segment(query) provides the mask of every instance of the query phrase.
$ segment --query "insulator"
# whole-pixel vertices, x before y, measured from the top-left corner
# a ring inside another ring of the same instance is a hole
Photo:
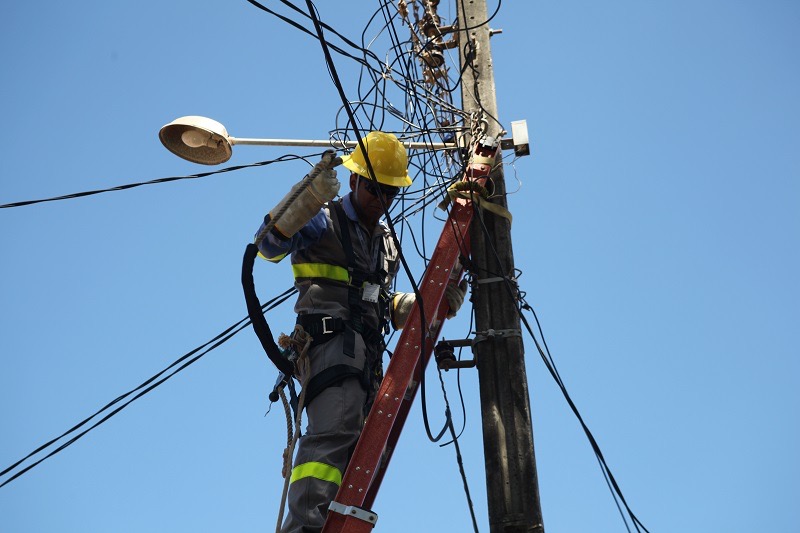
[[[428,66],[435,69],[441,67],[444,63],[445,59],[443,53],[438,47],[428,49],[424,50],[420,53],[420,56],[426,64]]]
[[[399,0],[398,3],[398,11],[400,15],[403,19],[407,19],[408,15],[408,9],[407,5],[406,0]]]
[[[439,368],[447,364],[443,361],[455,361],[456,359],[454,351],[454,346],[446,341],[441,341],[435,346],[434,351],[435,359]]]

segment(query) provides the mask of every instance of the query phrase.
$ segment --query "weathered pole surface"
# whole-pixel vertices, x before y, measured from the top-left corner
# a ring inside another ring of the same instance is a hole
[[[479,283],[473,285],[472,299],[475,310],[478,335],[486,336],[490,330],[502,333],[476,343],[474,348],[479,376],[490,531],[494,533],[544,532],[535,461],[530,405],[519,316],[517,309],[515,273],[509,220],[484,211],[483,217],[474,219],[471,230],[472,254],[471,268]],[[488,126],[488,134],[500,137],[501,129],[497,107],[490,42],[490,25],[484,23],[487,19],[486,0],[457,0],[459,27],[459,46],[463,73],[462,92],[462,108],[469,113],[484,113]],[[492,176],[492,201],[507,207],[502,165],[498,165]]]

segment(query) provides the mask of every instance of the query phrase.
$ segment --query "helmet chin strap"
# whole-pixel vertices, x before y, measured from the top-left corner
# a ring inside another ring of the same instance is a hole
[[[356,175],[356,182],[354,192],[354,197],[355,203],[354,207],[356,208],[356,212],[360,214],[360,207],[359,196],[360,182],[361,176],[357,174]]]
[[[360,181],[362,177],[358,174],[354,173],[356,177],[356,182],[353,192],[353,206],[355,210],[360,222],[366,226],[373,227],[378,224],[378,220],[367,220],[361,206],[359,199]]]
[[[354,198],[353,206],[359,219],[363,221],[362,211],[359,200],[359,195],[360,183],[361,175],[355,174],[356,178],[356,182],[353,192],[353,200]]]

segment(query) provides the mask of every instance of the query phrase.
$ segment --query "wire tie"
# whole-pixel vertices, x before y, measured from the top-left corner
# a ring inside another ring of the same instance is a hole
[[[500,282],[509,281],[516,284],[516,277],[492,277],[490,278],[480,278],[476,280],[476,283],[480,285],[481,284],[495,283]]]

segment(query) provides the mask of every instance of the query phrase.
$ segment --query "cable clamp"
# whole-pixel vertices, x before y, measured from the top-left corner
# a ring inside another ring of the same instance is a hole
[[[473,345],[483,341],[499,337],[499,338],[512,337],[522,337],[521,329],[502,329],[498,330],[492,329],[487,329],[489,330],[477,332],[473,341]]]
[[[347,506],[332,500],[327,510],[358,519],[371,524],[374,526],[377,522],[378,516],[374,513],[355,506]]]

